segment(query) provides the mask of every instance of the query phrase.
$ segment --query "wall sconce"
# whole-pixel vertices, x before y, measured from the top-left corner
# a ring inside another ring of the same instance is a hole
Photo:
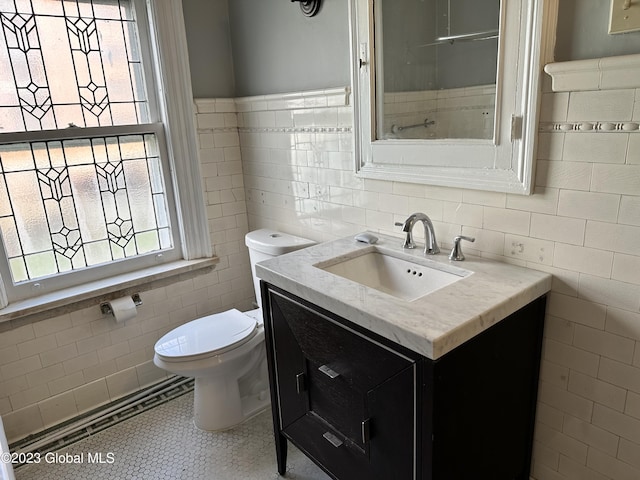
[[[290,0],[295,3],[296,1],[300,2],[300,7],[302,12],[305,16],[310,17],[315,16],[319,12],[321,4],[321,0]]]

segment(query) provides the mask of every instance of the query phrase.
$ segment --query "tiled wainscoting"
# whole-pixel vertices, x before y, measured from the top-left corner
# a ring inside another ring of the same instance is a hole
[[[465,247],[468,252],[549,272],[555,276],[547,314],[532,475],[539,480],[580,479],[640,479],[640,130],[640,88],[610,90],[546,93],[543,98],[535,194],[524,196],[361,179],[353,173],[350,109],[341,90],[327,91],[325,102],[320,92],[306,105],[303,95],[284,97],[273,96],[244,99],[238,103],[241,146],[250,227],[276,227],[317,240],[352,234],[367,229],[400,235],[393,222],[404,220],[409,213],[422,210],[433,219],[440,243],[449,247],[455,234],[476,236],[476,242]]]
[[[204,101],[197,104],[197,115],[201,163],[212,243],[220,262],[211,273],[141,293],[143,303],[134,319],[118,324],[109,316],[102,315],[98,305],[45,319],[24,318],[0,323],[0,411],[8,438],[12,442],[138,390],[167,376],[153,365],[153,345],[163,334],[181,324],[201,316],[230,308],[249,309],[254,297],[244,236],[248,229],[243,186],[239,144],[233,101]],[[214,128],[225,125],[230,128],[219,134]]]

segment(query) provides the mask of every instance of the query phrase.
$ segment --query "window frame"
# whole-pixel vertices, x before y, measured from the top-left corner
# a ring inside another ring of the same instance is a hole
[[[184,19],[181,2],[173,0],[132,0],[140,39],[150,113],[160,123],[123,126],[81,128],[73,138],[135,134],[142,131],[157,134],[161,150],[166,146],[166,160],[162,164],[170,170],[163,175],[171,181],[166,186],[167,202],[175,213],[171,219],[171,227],[175,237],[179,237],[178,256],[167,255],[165,259],[161,251],[133,257],[134,261],[147,256],[140,267],[126,268],[127,258],[107,264],[49,276],[46,280],[60,278],[64,276],[77,277],[77,283],[82,282],[87,278],[98,280],[101,286],[118,282],[117,275],[141,272],[146,267],[153,266],[151,276],[158,275],[158,263],[169,270],[190,260],[212,257],[212,253],[201,178],[194,117],[193,102]],[[27,283],[40,285],[32,289],[30,295],[16,294],[11,277],[5,267],[0,272],[0,313],[10,303],[51,293],[66,287],[43,288],[46,279],[36,279]],[[0,134],[0,143],[14,143],[18,141],[41,141],[45,136],[55,140],[61,136],[70,138],[64,129],[50,131],[24,132]],[[4,247],[0,244],[0,253],[3,257],[2,263],[8,267]],[[55,301],[66,294],[62,290]],[[94,274],[99,268],[99,278]]]

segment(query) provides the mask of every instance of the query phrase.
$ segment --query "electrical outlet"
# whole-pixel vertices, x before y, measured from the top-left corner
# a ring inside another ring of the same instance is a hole
[[[640,30],[640,0],[611,0],[611,10],[608,34],[615,34],[626,33]]]

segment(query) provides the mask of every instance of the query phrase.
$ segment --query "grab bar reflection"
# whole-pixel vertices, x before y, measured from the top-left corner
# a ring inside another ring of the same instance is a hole
[[[435,125],[435,120],[431,120],[430,122],[428,118],[426,118],[424,122],[412,125],[404,126],[399,126],[395,124],[394,123],[391,127],[391,132],[394,133],[398,133],[405,130],[420,127],[428,128],[431,125]]]

